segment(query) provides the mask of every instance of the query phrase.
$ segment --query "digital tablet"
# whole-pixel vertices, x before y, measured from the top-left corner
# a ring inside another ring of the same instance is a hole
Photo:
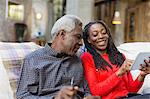
[[[139,70],[140,68],[140,64],[144,64],[144,60],[149,60],[150,54],[150,52],[140,52],[137,56],[131,68],[131,70]]]

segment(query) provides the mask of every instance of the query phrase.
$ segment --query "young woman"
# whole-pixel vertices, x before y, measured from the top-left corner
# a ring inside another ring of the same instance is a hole
[[[130,72],[131,64],[132,66],[132,62],[131,60],[127,60],[123,54],[119,52],[113,42],[109,29],[106,24],[102,21],[98,21],[94,22],[91,22],[86,25],[84,29],[83,36],[84,43],[87,50],[87,52],[84,52],[81,56],[82,61],[83,63],[85,75],[87,81],[92,95],[96,96],[100,96],[104,99],[114,99],[120,97],[125,96],[130,92],[137,92],[141,87],[143,83],[145,77],[148,73],[148,70],[150,70],[150,65],[149,61],[146,60],[145,62],[146,63],[141,65],[141,72],[140,74],[134,82],[133,80]]]

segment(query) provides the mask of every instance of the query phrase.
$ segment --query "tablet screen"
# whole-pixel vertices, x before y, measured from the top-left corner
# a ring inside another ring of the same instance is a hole
[[[131,68],[131,70],[139,70],[140,66],[140,64],[144,64],[144,60],[147,59],[145,60],[149,60],[150,54],[150,52],[140,52],[137,56]]]

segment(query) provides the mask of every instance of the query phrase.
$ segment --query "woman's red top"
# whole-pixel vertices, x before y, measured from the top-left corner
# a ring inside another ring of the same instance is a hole
[[[102,57],[114,68],[112,69],[108,68],[110,67],[105,67],[109,70],[108,71],[100,70],[101,69],[96,69],[95,66],[94,61],[92,55],[88,52],[86,52],[82,54],[81,57],[83,63],[85,76],[87,81],[92,95],[97,96],[101,96],[102,98],[103,99],[114,99],[118,97],[127,95],[130,92],[137,92],[141,87],[143,83],[143,82],[138,81],[138,79],[137,78],[134,82],[133,80],[130,72],[129,72],[124,75],[120,77],[117,76],[115,72],[120,68],[116,68],[116,65],[112,65],[110,61],[109,60],[108,54],[103,54]]]

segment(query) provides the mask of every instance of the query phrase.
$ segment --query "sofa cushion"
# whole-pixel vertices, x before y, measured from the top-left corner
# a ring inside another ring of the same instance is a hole
[[[16,88],[17,84],[16,83],[19,77],[21,65],[25,56],[33,51],[35,51],[37,49],[41,48],[41,46],[37,45],[36,44],[32,42],[20,43],[12,43],[0,42],[0,51],[1,55],[0,53],[1,60],[4,65],[4,66],[6,69],[10,82],[10,84],[14,93],[16,92]]]
[[[3,62],[2,64],[1,56],[0,58],[0,87],[1,85],[0,92],[0,99],[13,99],[13,92],[10,86],[9,79],[5,68],[4,67]]]

